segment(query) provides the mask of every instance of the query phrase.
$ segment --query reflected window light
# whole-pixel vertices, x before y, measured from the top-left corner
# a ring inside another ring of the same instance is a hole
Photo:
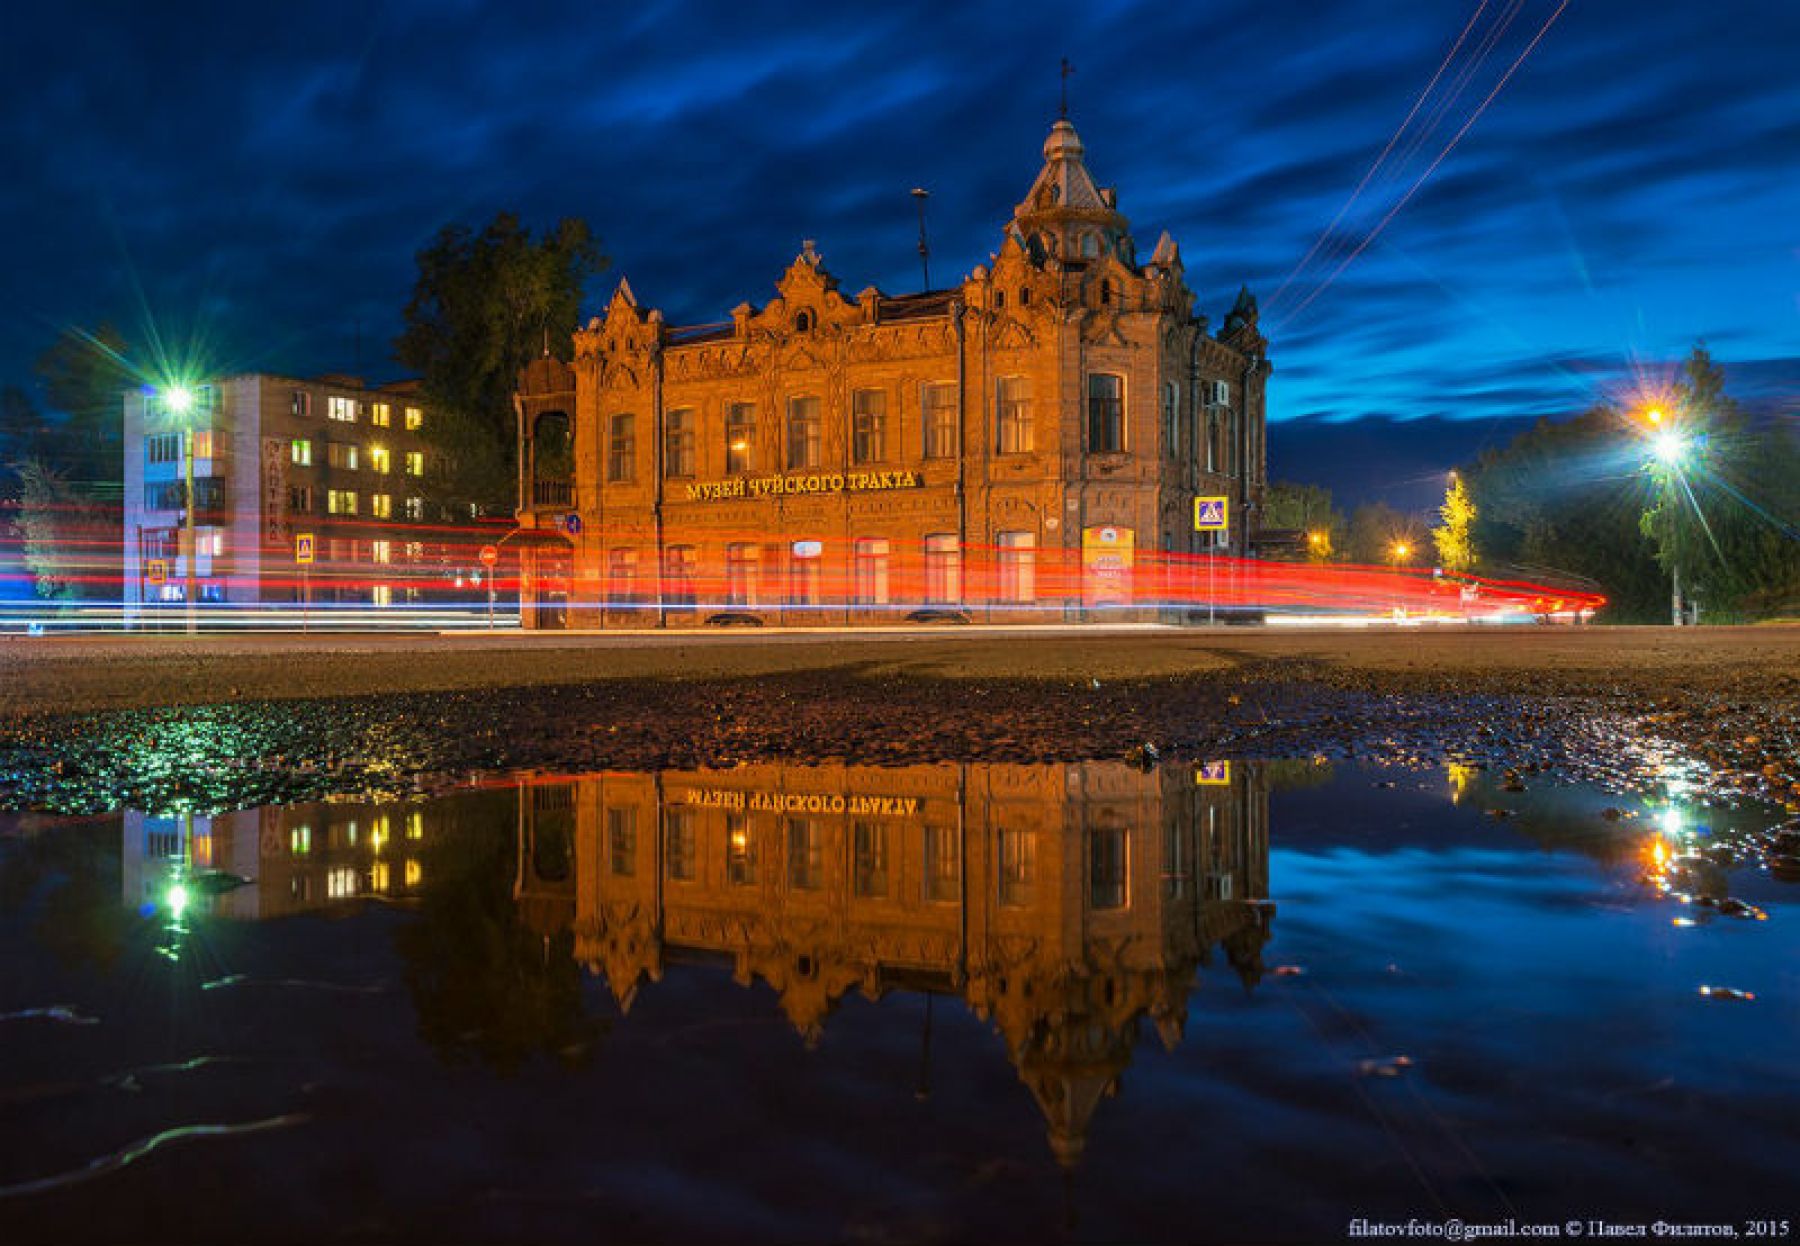
[[[420,862],[415,859],[407,859],[404,864],[404,882],[407,887],[416,887],[422,882],[422,870]]]
[[[329,898],[347,898],[357,894],[357,871],[351,867],[338,867],[329,871],[327,877],[327,893]]]
[[[406,816],[405,835],[408,840],[418,840],[422,838],[423,832],[423,810],[409,810]]]
[[[387,862],[378,861],[372,864],[370,875],[370,890],[379,893],[384,893],[390,889],[390,868]]]
[[[291,828],[290,833],[290,853],[294,856],[301,856],[308,855],[311,850],[311,829],[309,825],[301,825]]]
[[[731,885],[744,886],[754,885],[757,880],[757,860],[747,815],[740,813],[728,813],[726,819],[727,861],[727,876]]]

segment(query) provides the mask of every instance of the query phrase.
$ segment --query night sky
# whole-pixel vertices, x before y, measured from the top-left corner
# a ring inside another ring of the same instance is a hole
[[[1701,336],[1727,365],[1732,391],[1765,411],[1794,413],[1800,384],[1800,8],[1793,0],[1568,0],[1466,0],[1221,0],[1175,5],[468,4],[7,6],[0,20],[1,383],[29,383],[30,362],[61,326],[113,319],[136,334],[150,316],[172,351],[195,349],[217,369],[398,374],[387,353],[414,276],[413,255],[443,225],[514,209],[538,227],[570,214],[590,220],[614,264],[589,294],[596,311],[620,274],[675,323],[722,320],[739,300],[761,303],[807,237],[848,290],[918,288],[913,186],[929,187],[933,277],[941,285],[985,261],[1040,164],[1040,145],[1058,109],[1058,59],[1071,58],[1070,109],[1098,181],[1116,187],[1144,255],[1166,227],[1215,326],[1243,282],[1261,297],[1273,363],[1270,448],[1274,474],[1331,483],[1348,500],[1429,501],[1447,467],[1539,415],[1564,415],[1663,373]],[[1541,40],[1404,207],[1322,293],[1310,295],[1424,173],[1541,31]],[[1333,236],[1276,296],[1437,75],[1437,82]]]

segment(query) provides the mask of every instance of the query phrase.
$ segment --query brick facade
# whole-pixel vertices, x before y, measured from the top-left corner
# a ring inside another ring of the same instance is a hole
[[[1191,557],[1214,539],[1193,529],[1195,497],[1231,499],[1230,553],[1245,553],[1265,483],[1264,394],[1269,368],[1252,298],[1243,293],[1216,335],[1196,312],[1177,248],[1165,233],[1143,263],[1113,194],[1091,180],[1074,127],[1059,120],[1045,144],[1043,169],[1006,228],[1000,251],[953,288],[891,298],[872,288],[847,297],[810,242],[780,279],[771,303],[736,307],[728,324],[671,328],[622,282],[605,313],[574,334],[572,366],[546,356],[521,373],[520,551],[526,626],[686,626],[729,617],[794,624],[884,623],[926,611],[997,621],[1151,617],[1197,575]],[[572,466],[561,480],[540,454],[546,426],[571,430]]]

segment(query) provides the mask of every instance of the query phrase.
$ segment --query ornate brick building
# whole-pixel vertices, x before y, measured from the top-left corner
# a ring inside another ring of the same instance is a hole
[[[1264,487],[1266,347],[1246,290],[1215,333],[1195,310],[1177,245],[1164,233],[1144,262],[1111,190],[1095,184],[1074,127],[1062,119],[1046,139],[1043,168],[1006,226],[999,252],[954,287],[892,298],[871,287],[847,298],[810,242],[777,283],[777,297],[760,308],[740,304],[729,323],[672,328],[622,281],[605,312],[575,334],[572,366],[547,355],[520,375],[520,528],[515,532],[527,626],[681,626],[705,622],[872,623],[921,614],[1028,621],[1127,616],[1197,597],[1199,552],[1248,552]],[[1229,532],[1196,532],[1195,498],[1229,499]]]

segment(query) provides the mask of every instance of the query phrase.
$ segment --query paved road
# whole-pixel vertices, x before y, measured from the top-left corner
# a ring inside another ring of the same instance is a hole
[[[804,670],[910,674],[972,679],[1177,677],[1265,662],[1298,672],[1323,664],[1339,670],[1464,676],[1526,690],[1536,674],[1602,689],[1623,684],[1647,693],[1713,687],[1764,697],[1800,698],[1800,627],[1712,628],[1437,628],[1340,631],[1339,629],[1090,627],[1028,628],[959,627],[864,630],[422,635],[404,634],[0,637],[0,713],[88,710],[361,693],[541,686],[627,678],[726,679]]]

